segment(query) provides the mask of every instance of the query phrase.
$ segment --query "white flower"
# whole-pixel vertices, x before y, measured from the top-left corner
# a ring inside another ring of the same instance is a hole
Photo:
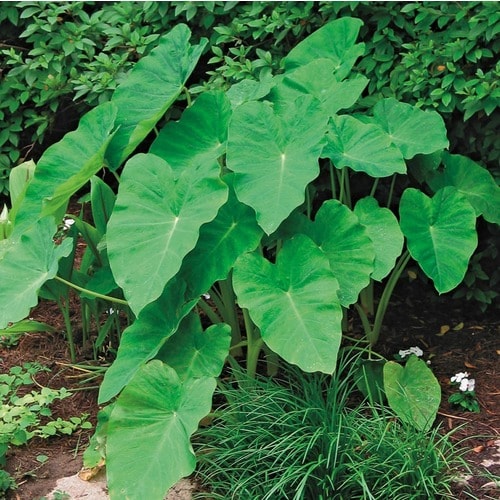
[[[210,298],[210,294],[209,293],[206,293],[202,294],[203,298],[207,300],[211,299]]]
[[[464,379],[466,379],[469,375],[469,373],[467,372],[460,372],[451,377],[451,379],[450,379],[452,383],[459,383]]]
[[[411,355],[412,354],[416,355],[417,357],[421,357],[423,354],[423,352],[419,347],[415,346],[405,350],[401,350],[398,352],[399,356],[403,359],[407,356]]]
[[[475,379],[468,379],[468,381],[466,391],[474,391],[475,387]]]
[[[63,225],[64,230],[69,230],[71,227],[75,222],[75,220],[70,218],[66,218],[64,219],[63,220]]]

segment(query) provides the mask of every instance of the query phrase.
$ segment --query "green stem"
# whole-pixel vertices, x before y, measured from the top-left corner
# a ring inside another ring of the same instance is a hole
[[[310,190],[310,186],[307,186],[305,191],[306,203],[306,210],[308,219],[311,220],[312,209],[311,200]]]
[[[213,324],[217,324],[222,322],[221,318],[219,317],[215,311],[211,308],[209,304],[208,305],[202,297],[198,302],[198,304],[197,304],[207,316]]]
[[[393,174],[391,181],[388,198],[387,203],[387,207],[390,207],[392,202],[392,198],[394,193],[394,190],[396,179],[397,174]]]
[[[236,309],[235,296],[232,284],[232,272],[230,272],[227,278],[219,283],[221,292],[222,301],[224,305],[223,318],[231,326],[232,336],[231,346],[234,346],[240,343],[242,339],[240,327]],[[236,350],[233,355],[236,356],[241,356],[243,352]]]
[[[58,276],[55,276],[55,279],[78,291],[83,292],[96,298],[127,306],[128,306],[128,302],[125,300],[105,295],[86,289],[68,281]]]
[[[374,313],[374,284],[373,280],[370,280],[369,285],[363,289],[360,293],[360,302],[362,307],[368,314],[373,315]]]
[[[64,303],[59,299],[56,301],[63,316],[66,331],[66,335],[69,347],[70,353],[70,358],[72,363],[76,363],[76,351],[71,322],[69,311],[69,307],[66,305],[68,301],[67,299]]]
[[[372,347],[376,344],[380,335],[382,325],[385,314],[393,291],[402,273],[406,267],[411,257],[407,249],[399,258],[397,263],[392,272],[385,287],[379,302],[372,330],[368,339]]]
[[[247,309],[242,309],[247,339],[247,373],[250,378],[255,378],[260,351],[263,345],[263,341],[258,331],[250,317]]]
[[[328,163],[329,167],[329,171],[330,177],[332,196],[332,199],[337,199],[337,193],[335,177],[334,168],[333,164],[330,160]]]
[[[369,196],[374,197],[376,191],[378,186],[379,180],[379,178],[376,178],[374,182],[371,190]]]
[[[191,106],[192,102],[190,94],[187,88],[184,85],[183,90],[183,91],[186,97],[187,103],[187,107],[189,108]]]

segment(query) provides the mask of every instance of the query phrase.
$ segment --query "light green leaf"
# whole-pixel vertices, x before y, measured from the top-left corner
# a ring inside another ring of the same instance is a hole
[[[12,207],[21,203],[28,185],[32,178],[36,167],[34,160],[28,160],[12,168],[9,174],[9,193]]]
[[[398,221],[392,211],[386,208],[379,207],[377,200],[372,197],[365,197],[357,202],[354,211],[360,222],[366,229],[368,234],[374,245],[375,255],[374,270],[371,278],[380,282],[393,269],[396,260],[402,252],[404,242],[404,238],[399,226]]]
[[[0,328],[5,328],[10,322],[14,323],[23,319],[28,316],[30,309],[38,303],[38,292],[44,283],[57,275],[59,259],[71,254],[73,243],[71,238],[65,239],[60,245],[56,245],[52,239],[57,229],[53,219],[49,217],[40,219],[23,235],[17,240],[7,241],[4,253],[0,261]]]
[[[198,45],[191,46],[189,42],[191,35],[189,28],[183,24],[176,24],[168,34],[161,38],[157,47],[137,62],[127,78],[116,90],[111,101],[119,109],[116,122],[120,128],[110,145],[106,154],[107,159],[111,168],[116,169],[135,149],[139,143],[143,140],[180,94],[187,80],[194,69],[208,40],[203,37]]]
[[[227,166],[235,173],[234,187],[239,200],[255,209],[258,222],[267,234],[272,233],[294,208],[304,202],[306,185],[319,175],[318,158],[321,152],[327,117],[320,108],[317,100],[313,100],[310,96],[301,96],[291,104],[282,115],[276,115],[269,105],[259,102],[248,102],[235,109],[229,126],[227,160]]]
[[[177,329],[181,321],[196,305],[198,298],[194,300],[186,299],[185,295],[186,285],[178,276],[169,282],[160,298],[146,307],[141,313],[134,323],[125,330],[122,335],[116,359],[107,371],[99,392],[99,404],[105,403],[115,396],[126,386],[143,364],[155,357],[165,342]]]
[[[275,266],[257,253],[242,255],[235,264],[233,282],[239,306],[247,308],[252,319],[259,328],[263,339],[268,346],[287,361],[297,365],[306,372],[320,371],[331,374],[335,369],[338,350],[340,345],[342,312],[337,295],[338,284],[332,273],[327,259],[310,238],[303,234],[285,242],[277,257]]]
[[[483,215],[484,219],[492,223],[500,223],[500,188],[487,170],[468,158],[460,155],[451,155],[446,153],[443,157],[444,170],[429,180],[429,184],[435,191],[445,186],[453,186],[464,196],[474,208],[477,216]]]
[[[315,218],[312,237],[329,259],[330,267],[340,286],[339,297],[341,303],[345,308],[357,300],[360,291],[367,286],[374,269],[375,252],[373,243],[366,228],[360,222],[356,215],[346,206],[335,200],[330,200],[322,204]]]
[[[340,81],[348,75],[356,60],[360,56],[364,54],[364,43],[355,44],[361,26],[364,23],[359,19],[344,17],[333,21],[324,26],[313,33],[291,50],[284,60],[285,70],[287,72],[307,64],[312,61],[325,58],[331,60],[335,65],[335,72]]]
[[[477,245],[477,235],[475,227],[476,219],[475,211],[468,201],[454,187],[446,187],[439,190],[432,199],[420,191],[412,188],[407,189],[403,194],[400,203],[400,226],[407,239],[407,244],[411,255],[419,264],[427,276],[433,280],[435,288],[441,293],[445,293],[456,287],[462,280],[467,269],[469,260]]]
[[[199,316],[195,314],[190,314],[183,320],[175,334],[169,338],[157,356],[161,360],[176,370],[180,379],[184,381],[191,378],[218,377],[222,370],[226,358],[228,354],[231,340],[231,326],[221,323],[211,326],[203,332]]]
[[[348,109],[357,101],[368,83],[368,79],[360,75],[340,82],[335,74],[335,63],[328,59],[317,59],[289,73],[285,73],[271,92],[270,99],[275,103],[275,107],[283,108],[300,95],[309,94],[319,100],[322,108],[328,116],[332,116],[342,109]]]
[[[376,125],[365,123],[351,116],[336,116],[331,119],[327,135],[327,143],[323,150],[322,157],[329,157],[336,168],[349,167],[356,171],[364,172],[373,177],[385,177],[397,173],[406,173],[406,165],[399,149],[392,143],[387,135]]]
[[[76,130],[65,135],[62,140],[48,148],[40,159],[35,170],[34,176],[27,188],[24,199],[17,213],[14,226],[13,237],[21,234],[43,215],[56,214],[58,218],[63,216],[69,198],[79,189],[98,171],[102,168],[106,149],[113,135],[116,113],[116,109],[113,104],[105,103],[92,110],[83,116]]]
[[[424,361],[411,354],[404,368],[399,364],[393,361],[386,362],[383,369],[384,381],[384,387],[388,402],[390,406],[402,420],[423,431],[429,430],[435,419],[441,400],[441,389],[438,381]]]
[[[122,499],[134,499],[162,500],[170,487],[183,477],[187,476],[193,472],[196,461],[190,442],[190,437],[197,428],[200,420],[210,412],[212,397],[216,385],[215,378],[192,379],[182,382],[173,368],[169,367],[158,360],[154,360],[140,368],[136,375],[119,397],[111,414],[108,426],[106,469],[111,498]]]
[[[188,285],[188,292],[190,297],[194,298],[206,292],[216,281],[225,279],[236,260],[241,254],[254,250],[258,245],[263,233],[257,223],[254,210],[238,201],[232,189],[230,189],[229,199],[220,209],[215,219],[200,227],[200,235],[195,248],[185,257],[181,269],[181,273]],[[228,175],[223,179],[232,185]]]
[[[227,127],[231,112],[230,102],[222,91],[208,92],[201,94],[191,107],[187,108],[178,122],[168,122],[163,128],[151,147],[150,152],[166,160],[175,172],[179,172],[190,165],[213,161],[221,156],[225,151],[227,136]]]
[[[166,284],[179,270],[186,254],[196,246],[201,225],[214,219],[219,209],[227,199],[228,187],[219,179],[219,166],[216,161],[188,167],[176,177],[168,163],[153,154],[138,154],[128,161],[123,172],[114,211],[108,223],[107,241],[110,264],[117,283],[121,286],[132,310],[136,315],[149,303],[155,300],[161,293]]]
[[[95,226],[95,227],[100,235],[105,235],[107,224],[112,213],[116,197],[112,189],[102,180],[98,176],[94,176],[90,179],[91,189],[91,202],[92,216]]]
[[[269,74],[269,77],[265,77],[258,81],[246,79],[232,85],[228,90],[226,94],[230,101],[233,109],[246,102],[260,99],[266,96],[270,92],[271,86],[271,78]]]
[[[393,98],[388,98],[378,102],[373,109],[374,119],[388,135],[392,143],[400,149],[405,159],[413,158],[416,154],[429,154],[447,148],[449,144],[443,119],[438,113],[432,110],[422,110],[412,105],[400,102]]]

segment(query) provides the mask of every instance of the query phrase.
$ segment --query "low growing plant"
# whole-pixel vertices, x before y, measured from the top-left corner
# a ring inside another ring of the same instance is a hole
[[[250,378],[256,375],[259,357],[263,354],[271,372],[282,359],[308,372],[335,372],[345,312],[374,280],[386,283],[373,322],[361,303],[357,305],[370,347],[376,344],[391,293],[411,256],[433,281],[438,293],[445,293],[461,283],[477,242],[476,217],[498,223],[499,189],[488,172],[469,159],[443,151],[449,145],[441,116],[392,99],[381,100],[365,115],[350,113],[369,81],[351,70],[365,48],[355,41],[362,21],[345,17],[323,27],[289,52],[282,73],[255,81],[243,81],[227,91],[203,92],[187,107],[179,121],[169,121],[152,139],[150,133],[181,94],[208,41],[191,45],[189,28],[179,24],[161,39],[154,51],[140,60],[109,102],[100,105],[81,118],[80,126],[44,153],[12,222],[11,234],[0,246],[0,327],[25,317],[46,285],[60,284],[96,298],[130,308],[132,324],[123,332],[115,361],[106,372],[98,402],[113,402],[106,433],[107,474],[111,498],[160,498],[181,477],[191,474],[196,462],[189,441],[201,418],[210,412],[212,395],[226,358],[234,363],[239,354]],[[384,365],[384,385],[390,384],[400,419],[422,431],[432,426],[439,386],[424,362],[409,360],[405,367],[389,362]],[[66,237],[53,241],[71,196],[88,183],[102,185],[94,175],[103,168],[120,182],[116,199],[107,185],[109,205],[91,193],[94,226],[75,222]],[[90,251],[99,262],[84,278],[70,269],[75,233],[90,234]],[[417,373],[428,380],[429,398],[421,396]],[[146,452],[151,460],[136,461]],[[416,417],[425,405],[425,418]]]

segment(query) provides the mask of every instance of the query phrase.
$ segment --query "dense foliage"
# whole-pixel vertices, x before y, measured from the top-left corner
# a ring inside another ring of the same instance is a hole
[[[203,55],[203,67],[190,81],[191,91],[205,87],[224,88],[243,79],[256,78],[281,67],[284,55],[308,34],[335,18],[352,14],[365,22],[360,32],[360,40],[366,43],[365,55],[357,62],[357,70],[369,77],[370,83],[360,104],[366,106],[383,97],[391,97],[441,112],[447,123],[452,148],[494,169],[498,168],[500,146],[498,136],[499,115],[496,108],[498,100],[499,63],[494,56],[498,53],[500,16],[494,2],[437,3],[432,2],[152,2],[0,2],[0,119],[0,194],[8,191],[7,177],[12,166],[26,158],[38,158],[42,150],[75,126],[78,119],[91,106],[110,99],[113,91],[135,63],[156,44],[158,37],[183,19],[193,28],[195,40],[206,36],[209,40]]]
[[[88,303],[110,302],[127,311],[131,323],[120,336],[117,355],[100,386],[99,402],[110,404],[98,430],[99,450],[105,452],[111,498],[162,498],[168,488],[196,467],[190,439],[201,418],[209,413],[217,380],[227,358],[235,365],[240,358],[250,378],[256,375],[259,357],[263,353],[270,373],[284,360],[308,372],[335,372],[347,309],[355,309],[362,319],[368,356],[358,369],[362,378],[377,371],[377,386],[360,387],[370,399],[382,387],[388,404],[401,421],[420,432],[430,431],[442,396],[439,383],[423,360],[411,355],[404,365],[383,359],[376,366],[372,349],[379,339],[384,315],[394,286],[412,257],[441,294],[454,289],[463,279],[477,242],[476,220],[499,223],[500,190],[489,172],[469,158],[449,152],[444,121],[437,112],[385,97],[363,112],[360,100],[369,80],[354,68],[366,47],[357,39],[363,21],[344,16],[323,26],[291,49],[281,63],[281,70],[233,84],[228,90],[211,89],[192,95],[187,86],[209,42],[204,38],[192,42],[189,27],[180,23],[159,39],[156,48],[140,59],[109,100],[82,116],[78,128],[47,149],[36,165],[19,165],[21,183],[2,224],[5,238],[0,243],[0,328],[26,317],[41,296],[63,304],[71,288]],[[64,215],[73,194],[87,187],[92,218]],[[384,290],[375,310],[372,292],[374,281],[382,282]],[[87,242],[82,260],[73,260],[79,236]],[[186,99],[183,113],[173,110],[182,95]],[[118,183],[117,194],[101,178]],[[147,452],[150,461],[136,460]]]

